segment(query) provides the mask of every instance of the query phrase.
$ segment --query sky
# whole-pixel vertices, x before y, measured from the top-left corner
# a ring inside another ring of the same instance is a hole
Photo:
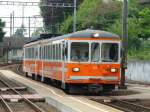
[[[22,15],[22,11],[23,7],[22,6],[18,6],[4,5],[0,5],[0,18],[2,17],[10,17],[10,12],[11,14],[14,10],[14,13],[15,17],[21,17]],[[25,6],[24,9],[24,16],[27,17],[33,17],[39,15],[40,15],[40,10],[38,6]],[[31,27],[40,26],[42,26],[42,19],[38,19],[32,18],[31,21]],[[38,2],[41,0],[0,0],[1,1],[12,1],[27,2]],[[14,22],[15,20],[14,25],[16,27],[20,27],[22,24],[22,19],[15,19]],[[10,18],[5,19],[3,18],[1,19],[6,22],[6,27],[9,27],[10,25]],[[6,36],[9,36],[10,34],[10,30],[9,28],[5,28],[4,30],[6,33],[5,37]],[[29,20],[28,19],[24,19],[24,23],[25,27],[28,27],[29,23]],[[26,35],[28,35],[28,32],[26,32]],[[32,33],[33,31],[34,30],[36,29],[32,29]]]

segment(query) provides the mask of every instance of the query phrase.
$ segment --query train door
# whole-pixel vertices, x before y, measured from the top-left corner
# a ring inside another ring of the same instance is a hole
[[[62,43],[62,50],[61,48],[62,52],[62,55],[61,53],[62,57],[62,83],[61,87],[64,89],[66,89],[65,78],[66,68],[66,64],[68,57],[68,43],[64,41]]]

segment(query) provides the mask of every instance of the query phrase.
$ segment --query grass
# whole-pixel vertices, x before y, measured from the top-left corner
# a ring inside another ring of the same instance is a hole
[[[150,40],[146,40],[148,41],[144,41],[141,45],[140,49],[139,50],[135,50],[131,49],[133,50],[130,49],[128,55],[128,59],[131,60],[135,60],[133,59],[137,60],[135,59],[142,60],[150,60]]]

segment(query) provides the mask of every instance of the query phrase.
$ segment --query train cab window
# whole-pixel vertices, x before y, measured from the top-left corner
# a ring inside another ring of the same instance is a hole
[[[67,61],[68,59],[68,43],[63,43],[62,46],[62,60],[63,60]]]
[[[118,61],[119,47],[117,43],[103,43],[102,45],[101,54],[101,58],[102,62],[117,62]]]
[[[71,54],[70,58],[71,56],[71,61],[76,61],[87,62],[89,59],[89,43],[87,42],[72,42],[71,45]]]
[[[92,43],[91,46],[91,61],[94,62],[98,62],[100,58],[100,44],[98,43]]]

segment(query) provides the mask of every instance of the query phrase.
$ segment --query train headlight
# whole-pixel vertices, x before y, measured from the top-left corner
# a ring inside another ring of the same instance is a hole
[[[111,68],[110,72],[111,71],[113,73],[117,72],[119,70],[116,68]]]
[[[81,71],[80,70],[80,68],[73,68],[72,71],[77,72]]]
[[[98,33],[94,33],[93,36],[94,37],[96,38],[100,36],[100,34]]]

